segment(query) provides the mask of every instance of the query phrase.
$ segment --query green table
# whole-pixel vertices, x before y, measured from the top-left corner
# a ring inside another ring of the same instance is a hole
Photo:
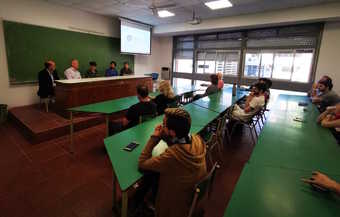
[[[248,91],[243,91],[239,90],[237,91],[235,96],[232,96],[232,88],[224,88],[223,91],[207,96],[193,102],[193,104],[194,104],[218,113],[221,113],[225,111],[238,100],[244,96],[248,95]]]
[[[271,108],[271,112],[267,121],[262,131],[256,146],[250,159],[250,163],[260,165],[277,166],[285,168],[290,168],[304,170],[308,171],[319,170],[329,174],[340,174],[340,148],[335,139],[329,130],[322,127],[315,122],[319,114],[315,106],[308,101],[307,97],[280,95],[275,105]],[[310,104],[306,107],[307,111],[303,111],[305,107],[298,106],[299,101],[306,101]],[[297,117],[302,118],[305,122],[301,123],[293,120]]]
[[[308,98],[304,96],[298,96],[280,95],[272,108],[269,116],[251,156],[250,160],[245,167],[234,191],[230,202],[225,212],[225,217],[251,216],[256,217],[268,216],[281,217],[291,217],[310,216],[315,217],[324,216],[331,217],[339,216],[340,210],[340,198],[332,194],[321,193],[315,190],[309,185],[301,182],[300,179],[304,177],[310,177],[313,170],[319,170],[329,175],[340,182],[340,149],[329,130],[323,128],[316,124],[316,119],[319,114],[315,106],[310,103]],[[302,107],[297,104],[300,102],[308,102],[308,107]],[[302,118],[304,122],[297,122],[292,119],[297,117]]]
[[[262,166],[246,165],[238,182],[228,206],[225,212],[224,217],[284,217],[333,217],[339,216],[340,210],[340,198],[333,194],[317,192],[311,188],[311,186],[300,181],[301,177],[310,177],[311,173],[304,171],[286,169]],[[334,178],[340,181],[340,175],[332,178]]]
[[[185,105],[183,108],[187,111],[188,111],[191,117],[191,125],[193,126],[200,127],[198,126],[204,127],[214,120],[219,116],[219,113],[215,112],[197,105],[196,105],[192,103]]]
[[[70,112],[70,135],[71,153],[75,152],[73,137],[74,132],[73,113],[77,112],[88,113],[100,113],[104,115],[105,115],[106,130],[106,134],[108,137],[109,133],[109,116],[114,113],[128,109],[131,106],[139,102],[136,96],[129,96],[131,97],[126,97],[102,102],[85,105],[68,109]],[[177,95],[181,95],[187,92],[193,92],[199,90],[193,86],[190,87],[186,88],[174,88],[174,93]],[[148,94],[152,97],[156,97],[159,93],[158,91]]]
[[[162,123],[163,119],[163,115],[155,118],[151,120],[138,125],[132,128],[128,129],[108,138],[104,139],[104,143],[111,162],[113,167],[114,172],[113,177],[114,188],[113,197],[114,206],[116,206],[116,194],[115,190],[116,182],[117,180],[122,191],[122,217],[127,217],[127,209],[128,199],[127,190],[132,186],[142,177],[142,173],[138,172],[138,159],[140,154],[154,130],[157,125]],[[124,151],[123,148],[127,145],[133,141],[134,141],[140,144],[136,149],[131,152]],[[190,131],[193,135],[197,133],[204,127],[198,127],[192,126]]]

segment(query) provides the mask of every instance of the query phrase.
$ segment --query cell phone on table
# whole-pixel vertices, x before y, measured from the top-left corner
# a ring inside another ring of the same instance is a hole
[[[132,142],[126,146],[123,150],[131,152],[136,148],[139,144],[135,142]]]

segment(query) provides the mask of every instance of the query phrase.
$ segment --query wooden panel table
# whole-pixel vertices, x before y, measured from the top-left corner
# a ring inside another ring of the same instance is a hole
[[[131,76],[101,77],[99,78],[90,78],[70,80],[62,80],[56,81],[56,104],[57,112],[64,116],[68,116],[67,115],[66,109],[70,108],[104,101],[114,99],[130,96],[136,95],[136,89],[137,85],[144,84],[148,86],[149,90],[152,90],[152,78],[148,76],[140,75],[133,75]]]

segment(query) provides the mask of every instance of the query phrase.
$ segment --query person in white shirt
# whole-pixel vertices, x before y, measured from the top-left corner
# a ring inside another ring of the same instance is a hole
[[[71,79],[81,79],[81,75],[79,71],[78,72],[79,67],[79,63],[78,60],[74,59],[71,63],[71,67],[65,70],[64,74],[65,74],[66,79],[70,80]]]
[[[261,109],[265,106],[265,96],[264,94],[266,90],[266,85],[262,83],[258,83],[254,85],[251,93],[247,98],[243,109],[239,105],[235,105],[234,109],[232,112],[232,118],[236,120],[247,121],[249,121],[252,116]]]

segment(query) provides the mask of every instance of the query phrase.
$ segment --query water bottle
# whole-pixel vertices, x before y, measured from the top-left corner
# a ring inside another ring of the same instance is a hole
[[[232,95],[235,96],[236,96],[236,84],[234,82],[232,90]]]

